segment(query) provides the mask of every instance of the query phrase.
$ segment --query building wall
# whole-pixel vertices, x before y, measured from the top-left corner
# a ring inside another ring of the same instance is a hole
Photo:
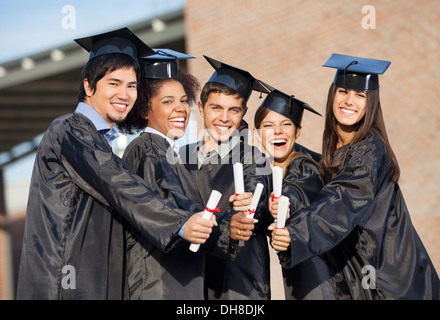
[[[5,300],[13,298],[14,292],[14,286],[13,275],[13,263],[8,259],[3,258],[5,257],[10,257],[12,252],[11,249],[11,236],[9,231],[10,229],[10,221],[4,215],[0,214],[0,300]]]
[[[7,297],[7,287],[8,289],[7,282],[8,273],[7,270],[7,260],[3,258],[1,259],[0,260],[0,300],[5,300]],[[0,257],[6,257],[8,253],[6,251],[7,248],[6,237],[7,234],[3,228],[1,228],[0,231]],[[3,216],[0,216],[0,220],[2,221],[2,226],[3,224]]]
[[[314,108],[324,115],[328,87],[333,79],[335,70],[321,67],[332,53],[338,53],[387,60],[393,62],[381,79],[381,101],[390,141],[400,164],[402,170],[400,185],[415,226],[434,262],[440,272],[440,193],[437,188],[440,177],[440,72],[440,7],[437,0],[400,1],[318,0],[313,1],[297,0],[208,0],[186,0],[185,21],[188,53],[199,58],[189,61],[189,70],[204,83],[214,71],[201,55],[208,56],[249,71],[253,75],[279,89],[309,103]],[[303,120],[302,134],[298,142],[320,152],[324,119],[307,112]],[[261,102],[255,92],[249,103],[249,110],[245,118],[252,128],[255,109]],[[366,3],[375,8],[375,29],[364,29],[362,22],[371,24],[372,10],[361,12]],[[198,123],[201,129],[200,117],[197,110]]]

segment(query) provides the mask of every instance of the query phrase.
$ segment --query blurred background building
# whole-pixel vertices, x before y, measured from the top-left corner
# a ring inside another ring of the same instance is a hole
[[[440,179],[440,33],[440,7],[437,0],[400,1],[371,0],[367,3],[359,0],[273,0],[269,1],[257,0],[188,0],[167,11],[126,25],[152,48],[166,47],[198,57],[187,62],[187,67],[203,84],[214,71],[202,56],[205,55],[249,71],[257,78],[308,103],[324,115],[328,88],[333,79],[334,70],[321,66],[333,52],[392,61],[391,66],[381,78],[381,101],[389,137],[401,167],[401,187],[414,224],[436,267],[440,273],[440,195],[437,184]],[[64,43],[31,55],[18,56],[0,64],[0,176],[3,182],[0,189],[0,299],[14,299],[26,202],[35,149],[42,134],[56,116],[73,111],[76,106],[79,73],[88,56],[69,36]],[[316,151],[320,151],[324,118],[305,113],[302,132],[298,142]],[[194,108],[189,133],[182,143],[193,141],[202,125],[198,110]],[[249,110],[245,118],[252,129],[254,112],[261,102],[256,92],[249,101]],[[127,140],[122,137],[114,152],[122,150]],[[279,275],[274,275],[274,283],[280,286]],[[84,35],[96,33],[83,30]],[[281,293],[273,298],[283,298]]]

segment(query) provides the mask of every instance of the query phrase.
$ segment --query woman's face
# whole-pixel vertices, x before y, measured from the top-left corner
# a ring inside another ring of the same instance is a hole
[[[174,140],[182,137],[185,133],[186,127],[188,123],[190,114],[190,105],[183,87],[181,83],[175,80],[170,80],[163,83],[155,96],[151,97],[150,102],[151,107],[147,115],[148,119],[148,126],[159,131],[163,134]]]
[[[351,127],[358,123],[365,115],[367,98],[366,92],[360,92],[352,90],[347,90],[343,88],[337,87],[335,97],[333,103],[333,113],[339,125],[345,127]]]
[[[270,111],[268,113],[261,123],[259,129],[264,149],[272,156],[273,156],[276,163],[282,163],[290,154],[296,140],[299,136],[300,132],[300,126],[296,131],[296,127],[293,121],[286,117],[274,111]]]

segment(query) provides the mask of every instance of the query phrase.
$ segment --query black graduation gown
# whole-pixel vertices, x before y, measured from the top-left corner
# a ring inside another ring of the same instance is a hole
[[[190,299],[203,299],[204,253],[200,250],[196,253],[189,250],[190,243],[183,239],[176,244],[171,252],[164,252],[136,230],[129,226],[127,236],[127,272],[129,295],[129,299],[177,299],[181,300]],[[167,198],[181,208],[191,212],[199,212],[204,210],[190,174],[177,156],[166,139],[156,134],[143,132],[129,144],[124,154],[123,158],[139,176],[141,176],[154,191],[163,198]],[[198,199],[198,203],[187,198]]]
[[[188,218],[188,212],[175,208],[172,202],[156,197],[143,179],[135,175],[123,161],[113,153],[108,143],[102,134],[98,132],[90,120],[80,114],[70,114],[55,119],[46,132],[38,149],[31,180],[18,282],[17,299],[122,299],[124,290],[124,235],[121,220],[125,219],[135,227],[156,246],[164,250],[170,250],[176,239],[179,230]]]
[[[287,225],[291,238],[291,250],[280,254],[284,267],[292,267],[318,254],[325,253],[334,276],[334,288],[337,299],[439,299],[439,279],[429,256],[412,224],[409,213],[398,184],[392,182],[392,164],[381,139],[376,133],[370,132],[364,140],[348,148],[342,167],[337,173],[331,175],[314,202],[308,207],[297,212]],[[334,152],[347,151],[341,148]]]
[[[285,298],[288,300],[330,300],[335,299],[331,284],[331,276],[324,256],[318,255],[302,262],[291,268],[282,268],[282,272],[285,291]],[[318,164],[307,152],[303,151],[286,167],[283,183],[282,194],[289,197],[291,213],[304,208],[310,204],[316,197],[323,185],[323,179],[319,171]]]
[[[212,190],[216,190],[223,194],[218,206],[221,212],[215,213],[219,227],[214,229],[209,239],[201,248],[207,252],[205,266],[205,298],[210,300],[217,299],[221,300],[270,299],[270,261],[267,242],[267,227],[271,221],[268,213],[266,192],[263,192],[254,217],[260,221],[256,224],[255,234],[250,240],[246,242],[237,250],[236,246],[238,242],[229,238],[229,227],[230,219],[235,212],[231,207],[229,200],[230,195],[235,194],[233,170],[233,164],[237,162],[243,163],[243,172],[246,192],[254,192],[256,186],[260,181],[266,190],[271,170],[268,162],[257,148],[240,141],[223,160],[219,157],[209,163],[205,163],[198,170],[197,159],[197,143],[191,144],[181,148],[181,157],[192,174],[196,185],[204,203],[206,203]]]

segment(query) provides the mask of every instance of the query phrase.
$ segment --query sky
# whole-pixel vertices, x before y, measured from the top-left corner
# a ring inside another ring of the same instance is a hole
[[[42,1],[30,0],[0,0],[0,65],[5,62],[43,51],[57,46],[67,44],[77,38],[95,34],[126,26],[171,11],[182,8],[185,4],[186,0],[104,0],[46,0]]]
[[[128,26],[168,12],[183,8],[187,0],[99,0],[46,0],[42,1],[32,0],[0,0],[0,68],[3,63],[22,58],[27,56],[70,43],[75,39]],[[26,188],[32,171],[34,154],[6,167],[4,174],[6,189],[6,203],[14,209],[18,206],[22,206],[27,197],[23,197],[23,189]]]

